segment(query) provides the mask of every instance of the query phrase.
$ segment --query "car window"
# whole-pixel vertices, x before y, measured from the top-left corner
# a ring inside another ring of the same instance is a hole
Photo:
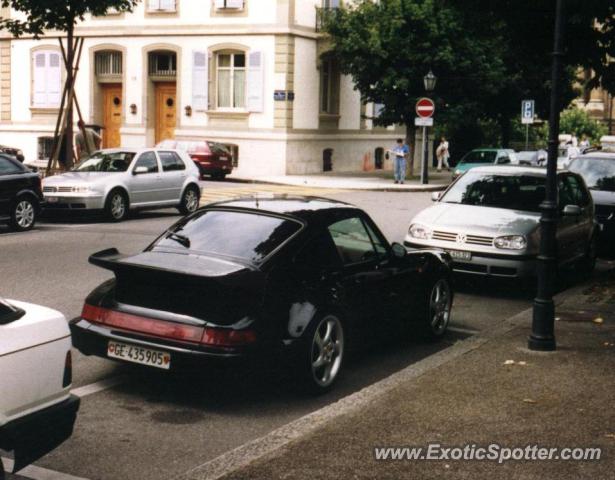
[[[387,249],[370,225],[366,222],[364,222],[366,229],[367,229],[374,246],[377,253],[380,258],[384,257],[387,253]]]
[[[462,158],[461,163],[494,163],[496,156],[496,152],[492,151],[471,151]]]
[[[183,162],[175,152],[157,152],[161,162],[163,171],[172,171],[185,170],[185,166]]]
[[[577,178],[571,175],[565,175],[560,182],[560,189],[564,189],[560,194],[560,203],[559,201],[560,209],[570,204],[572,205],[585,206],[589,203],[589,198],[583,186],[578,180]]]
[[[611,158],[604,158],[588,157],[582,156],[575,159],[570,165],[569,170],[579,174],[583,177],[588,188],[596,190],[615,192],[615,159]]]
[[[308,268],[318,270],[339,266],[341,262],[334,243],[331,236],[328,231],[323,231],[309,241],[299,252],[295,258],[295,264],[299,265],[304,268]]]
[[[368,232],[362,220],[358,217],[353,217],[332,224],[328,228],[339,255],[345,265],[367,261],[378,257],[378,255]]]
[[[73,168],[74,171],[91,172],[125,172],[128,168],[135,154],[131,152],[108,152],[98,151],[82,161]]]
[[[544,176],[520,175],[500,175],[485,173],[478,173],[471,170],[459,179],[442,198],[440,202],[453,203],[536,212],[540,211],[539,205],[545,199],[545,180]]]
[[[213,142],[207,142],[207,144],[212,153],[214,153],[220,155],[231,155],[231,153],[227,148],[227,147],[222,144]]]
[[[21,309],[15,306],[0,298],[0,325],[5,325],[19,319],[25,315],[25,312]]]
[[[0,157],[0,175],[6,175],[11,174],[22,173],[26,170],[20,165],[5,157]]]
[[[145,167],[148,169],[148,173],[154,173],[159,171],[158,165],[155,153],[151,151],[149,151],[142,154],[138,159],[135,165],[135,168],[140,167]]]
[[[179,222],[172,227],[167,235],[163,235],[155,244],[153,248],[176,249],[186,250],[199,254],[211,254],[237,258],[253,263],[259,263],[302,228],[302,224],[296,221],[280,217],[260,214],[231,211],[203,210]]]

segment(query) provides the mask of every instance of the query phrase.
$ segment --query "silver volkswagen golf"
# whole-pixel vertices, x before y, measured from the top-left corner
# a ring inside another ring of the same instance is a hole
[[[200,199],[199,174],[198,168],[185,152],[168,149],[141,149],[119,148],[101,150],[76,165],[72,171],[45,178],[43,182],[43,192],[46,203],[45,210],[101,210],[111,221],[121,221],[126,217],[130,209],[138,209],[168,207],[176,207],[185,215],[198,209]]]
[[[540,234],[539,228],[540,214],[540,204],[545,198],[545,170],[531,167],[514,167],[490,166],[475,168],[463,175],[442,194],[436,193],[432,197],[437,203],[416,215],[412,221],[404,242],[406,246],[417,248],[440,248],[450,252],[453,259],[453,270],[458,272],[503,277],[525,277],[535,275],[535,261],[539,250]],[[558,266],[579,265],[586,271],[591,271],[595,266],[598,228],[594,220],[594,207],[591,196],[583,180],[579,175],[562,170],[558,175],[559,215],[557,229]]]

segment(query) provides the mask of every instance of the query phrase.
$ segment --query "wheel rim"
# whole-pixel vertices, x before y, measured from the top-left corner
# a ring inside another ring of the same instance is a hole
[[[194,190],[188,190],[185,195],[185,199],[184,201],[185,207],[187,211],[192,212],[196,210],[198,206],[198,199],[197,195]]]
[[[125,202],[123,196],[119,194],[115,194],[112,198],[111,203],[111,213],[114,219],[118,219],[123,217],[125,212]]]
[[[28,200],[21,200],[17,205],[15,211],[15,220],[18,225],[22,228],[26,228],[30,227],[33,223],[35,214],[33,205]]]
[[[430,324],[434,334],[441,334],[446,329],[450,319],[451,303],[451,296],[450,287],[448,283],[445,279],[441,279],[433,286],[430,297]]]
[[[344,350],[344,336],[342,326],[340,320],[334,316],[327,316],[321,320],[314,333],[310,354],[310,358],[312,375],[314,380],[319,386],[324,387],[331,385],[338,375],[341,366]]]

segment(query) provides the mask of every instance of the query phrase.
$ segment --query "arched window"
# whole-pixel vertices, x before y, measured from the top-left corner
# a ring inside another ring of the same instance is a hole
[[[32,70],[33,74],[32,85],[32,107],[39,108],[59,108],[61,99],[62,68],[60,51],[53,49],[40,49],[32,51]]]
[[[99,78],[118,76],[122,75],[122,52],[110,50],[106,50],[104,51],[99,51],[95,53],[95,75]]]

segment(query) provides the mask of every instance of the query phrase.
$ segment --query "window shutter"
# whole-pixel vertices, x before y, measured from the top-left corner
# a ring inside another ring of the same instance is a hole
[[[248,76],[247,80],[248,84],[248,110],[252,112],[264,112],[264,53],[261,51],[251,51],[248,56]]]
[[[225,0],[215,0],[215,8],[217,9],[221,9],[225,8]]]
[[[201,51],[195,51],[193,54],[192,90],[192,106],[194,111],[202,111],[207,110],[208,104],[208,57],[207,52]]]
[[[148,10],[158,10],[160,7],[160,0],[148,0]]]
[[[226,8],[231,9],[243,9],[244,5],[244,0],[226,0]]]
[[[175,4],[175,0],[160,0],[160,8],[161,10],[170,11],[175,11],[176,8]]]
[[[48,53],[47,82],[47,107],[59,107],[61,94],[61,80],[62,76],[61,73],[60,54],[55,52]]]
[[[47,52],[35,52],[33,60],[33,98],[32,105],[35,107],[45,107],[47,103],[46,76]]]

